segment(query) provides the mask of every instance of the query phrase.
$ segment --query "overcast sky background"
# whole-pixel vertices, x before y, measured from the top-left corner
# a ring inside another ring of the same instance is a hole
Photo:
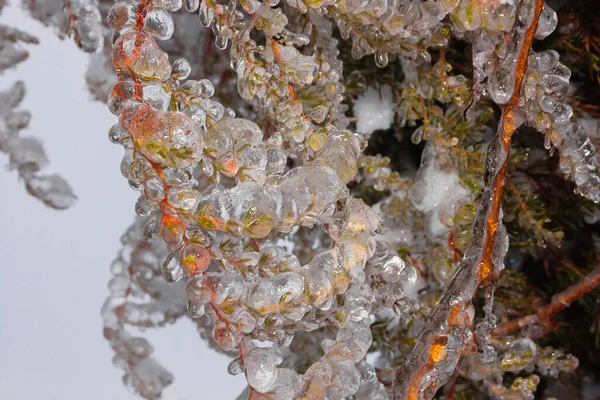
[[[27,94],[21,108],[29,110],[33,117],[29,128],[21,134],[36,136],[44,142],[51,165],[46,172],[56,172],[66,178],[80,199],[69,211],[55,211],[29,196],[15,173],[0,167],[0,400],[127,400],[136,398],[121,383],[122,372],[111,364],[112,352],[102,336],[101,306],[108,293],[109,266],[120,248],[119,237],[133,221],[136,195],[119,173],[119,165],[123,152],[122,148],[109,142],[106,131],[116,120],[103,104],[91,101],[85,85],[84,74],[89,58],[77,50],[71,40],[59,41],[55,35],[36,21],[30,20],[15,6],[7,6],[0,16],[0,22],[26,31],[40,38],[40,45],[29,47],[30,59],[0,77],[0,89],[5,89],[18,79],[25,79]],[[155,347],[155,357],[175,375],[175,382],[164,393],[165,400],[194,399],[234,399],[245,387],[244,377],[230,377],[225,370],[229,359],[209,349],[198,335],[191,322],[187,319],[165,328],[144,333]],[[8,158],[0,153],[0,164],[7,165]]]

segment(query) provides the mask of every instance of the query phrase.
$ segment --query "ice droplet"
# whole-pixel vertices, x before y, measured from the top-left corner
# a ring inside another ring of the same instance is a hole
[[[144,20],[144,29],[155,37],[160,40],[168,40],[173,36],[174,30],[174,22],[170,13],[165,9],[161,7],[155,7],[148,12]]]
[[[183,278],[183,272],[181,264],[180,264],[178,255],[173,252],[171,252],[164,261],[162,265],[162,272],[163,276],[167,282],[172,283],[176,282]]]

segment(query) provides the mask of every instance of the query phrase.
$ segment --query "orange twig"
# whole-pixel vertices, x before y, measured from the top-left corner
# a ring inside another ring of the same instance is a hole
[[[549,303],[543,306],[534,307],[535,314],[524,316],[520,318],[506,322],[490,332],[494,336],[502,336],[532,325],[540,325],[546,333],[554,329],[555,325],[554,320],[554,316],[568,307],[576,300],[593,290],[600,284],[600,265],[579,281],[562,292],[554,295]]]

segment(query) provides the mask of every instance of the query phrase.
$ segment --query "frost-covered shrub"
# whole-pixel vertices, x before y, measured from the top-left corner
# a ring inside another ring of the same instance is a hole
[[[554,151],[559,155],[558,169],[547,165],[545,172],[558,179],[556,169],[573,181],[575,193],[586,199],[588,225],[597,222],[600,185],[594,141],[576,121],[568,99],[570,72],[553,49],[533,51],[532,43],[553,33],[558,15],[541,0],[508,0],[256,1],[162,0],[48,2],[24,2],[33,16],[55,27],[61,35],[72,35],[80,48],[93,53],[87,81],[94,98],[105,101],[118,120],[109,130],[109,139],[125,148],[120,170],[132,188],[141,194],[134,208],[139,217],[123,237],[124,250],[112,267],[111,294],[103,309],[104,333],[125,373],[125,382],[144,398],[157,399],[173,377],[151,357],[152,347],[144,338],[131,336],[126,326],[159,327],[188,315],[217,350],[233,355],[229,373],[246,375],[250,399],[432,399],[443,385],[445,399],[481,395],[501,399],[532,399],[541,378],[576,369],[576,357],[533,341],[553,329],[553,316],[599,283],[599,268],[545,305],[531,306],[518,262],[503,272],[506,263],[561,242],[565,233],[545,213],[551,200],[540,201],[533,192],[546,182],[533,175],[535,165],[547,163]],[[35,195],[58,208],[68,206],[73,196],[63,180],[33,176],[45,157],[38,142],[15,136],[29,116],[12,111],[24,94],[21,83],[6,94],[0,145]],[[4,27],[2,57],[11,66],[21,59],[15,41],[34,42],[33,37]],[[541,132],[549,154],[512,140],[517,130],[531,138]],[[520,298],[506,296],[515,287]],[[597,235],[590,252],[599,250]],[[417,153],[420,163],[409,161]]]

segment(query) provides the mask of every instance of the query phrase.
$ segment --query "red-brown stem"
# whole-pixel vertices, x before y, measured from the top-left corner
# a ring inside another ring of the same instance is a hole
[[[509,321],[503,324],[491,331],[492,336],[502,336],[519,330],[522,328],[533,325],[540,325],[546,333],[551,330],[554,326],[553,320],[555,315],[567,308],[575,301],[591,291],[595,288],[600,285],[600,266],[598,266],[579,281],[563,291],[553,296],[550,302],[546,305],[536,309],[536,314],[527,315],[517,319]]]

